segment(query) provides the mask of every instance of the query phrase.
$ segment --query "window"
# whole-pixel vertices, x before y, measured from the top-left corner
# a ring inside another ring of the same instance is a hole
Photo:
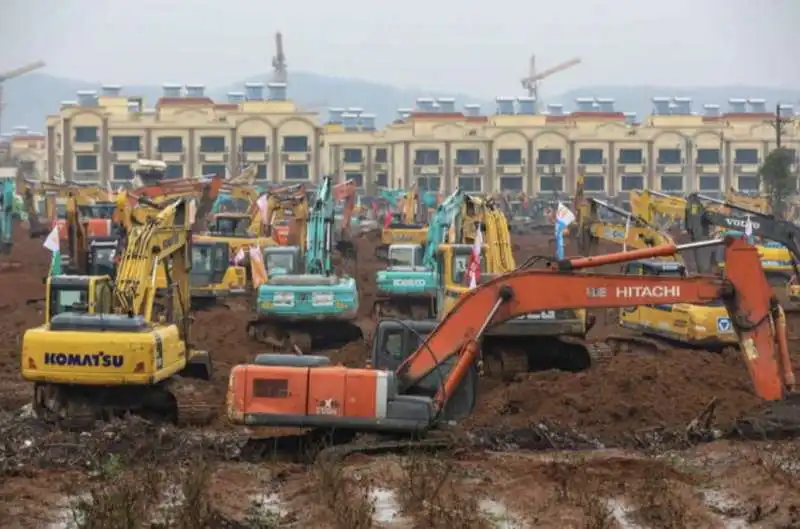
[[[523,178],[520,176],[501,176],[500,179],[500,190],[503,191],[511,191],[511,192],[523,190]]]
[[[598,165],[604,163],[604,154],[603,149],[588,148],[586,149],[580,149],[579,153],[579,157],[578,164],[591,164]]]
[[[537,164],[542,165],[560,165],[562,162],[562,153],[561,149],[539,149],[537,155]]]
[[[438,192],[440,190],[441,182],[441,177],[418,177],[417,182],[418,190],[423,191],[434,191]]]
[[[661,190],[665,192],[681,192],[683,189],[683,176],[673,175],[661,175]]]
[[[255,179],[258,180],[267,180],[268,176],[267,164],[257,164],[256,169],[256,174]]]
[[[157,138],[157,151],[160,153],[183,153],[183,138],[179,136],[165,136]]]
[[[388,187],[389,185],[388,178],[388,174],[385,172],[381,172],[376,174],[376,182],[377,186],[382,187]]]
[[[417,165],[429,166],[430,165],[439,165],[439,149],[417,149],[415,152],[414,164]]]
[[[202,175],[219,175],[224,178],[226,175],[226,166],[223,164],[203,164],[201,168]]]
[[[307,136],[284,136],[282,139],[282,150],[285,152],[304,153],[309,151],[309,144]]]
[[[720,155],[720,150],[717,148],[698,148],[697,151],[696,164],[719,164],[721,160]]]
[[[363,150],[359,148],[345,148],[343,154],[343,159],[344,163],[363,163]]]
[[[584,190],[590,192],[605,192],[605,184],[603,176],[590,175],[584,177]]]
[[[540,176],[540,191],[545,192],[563,192],[563,178],[559,176]]]
[[[456,253],[455,251],[452,257],[452,271],[454,283],[465,283],[467,278],[466,273],[471,257],[471,252],[462,252]],[[480,262],[481,273],[486,274],[486,268],[487,258],[486,260],[483,250]]]
[[[758,175],[750,175],[746,176],[738,176],[738,190],[744,192],[758,192],[760,187],[760,183]]]
[[[137,136],[113,136],[111,139],[111,152],[139,152],[141,149],[141,137]]]
[[[626,148],[624,149],[620,149],[618,162],[621,164],[643,164],[643,154],[642,149],[636,149]]]
[[[290,180],[309,180],[309,168],[308,164],[285,164],[285,179]]]
[[[640,190],[644,189],[644,177],[640,175],[623,175],[621,179],[621,190],[625,191],[636,190]]]
[[[74,141],[80,143],[91,143],[99,141],[98,132],[98,127],[79,126],[74,129],[75,134]]]
[[[205,136],[200,138],[200,153],[220,153],[225,152],[225,146],[226,144],[224,136]]]
[[[114,164],[112,171],[112,179],[117,180],[129,181],[134,178],[134,174],[129,164]]]
[[[456,159],[455,161],[456,165],[479,165],[481,156],[479,149],[458,149],[456,152]]]
[[[403,330],[386,333],[383,342],[383,354],[388,357],[401,361],[406,359],[407,355],[403,349]]]
[[[379,148],[375,150],[375,163],[388,163],[388,152],[387,148]]]
[[[682,153],[680,149],[659,149],[658,154],[657,160],[658,164],[669,165],[676,165],[682,163]]]
[[[98,167],[98,159],[96,155],[75,155],[75,171],[97,171]]]
[[[522,165],[522,149],[499,149],[497,152],[497,165]]]
[[[470,177],[458,177],[458,186],[462,191],[467,192],[481,192],[481,177],[468,176]]]
[[[363,187],[364,182],[363,173],[351,172],[345,172],[344,176],[346,181],[353,180],[357,188],[358,187]]]
[[[267,152],[267,138],[263,136],[243,136],[242,139],[241,146],[242,152],[263,153]]]
[[[422,261],[424,256],[420,247],[396,246],[392,245],[389,249],[389,257],[394,266],[419,266],[423,264]]]
[[[700,176],[699,181],[699,187],[700,191],[719,191],[721,182],[720,176],[714,176],[706,175],[704,176]]]
[[[164,175],[164,179],[179,179],[183,178],[184,174],[184,169],[182,164],[167,164]]]
[[[734,163],[739,164],[759,164],[758,149],[735,149],[735,158]]]

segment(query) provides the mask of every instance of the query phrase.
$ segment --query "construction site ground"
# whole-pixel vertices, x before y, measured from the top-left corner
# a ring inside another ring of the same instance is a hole
[[[482,379],[478,406],[471,418],[448,433],[455,446],[435,453],[356,455],[342,461],[312,460],[311,453],[253,450],[248,438],[295,433],[290,431],[251,431],[228,425],[222,412],[229,368],[264,351],[246,336],[247,304],[235,302],[196,314],[193,343],[212,353],[216,370],[212,383],[180,383],[179,391],[191,394],[198,403],[218,405],[217,419],[205,428],[184,428],[155,424],[134,417],[101,425],[88,432],[66,432],[38,421],[30,412],[32,388],[19,374],[19,351],[24,330],[42,322],[44,282],[50,259],[40,240],[32,240],[19,228],[12,255],[0,260],[0,528],[129,527],[124,516],[133,517],[142,527],[501,528],[667,528],[800,527],[800,444],[794,438],[800,430],[800,404],[763,405],[754,395],[743,363],[736,355],[677,349],[655,355],[634,351],[618,354],[579,373],[548,371],[519,375],[511,383]],[[374,271],[382,265],[373,256],[376,237],[363,235],[357,242],[359,259],[341,265],[359,279],[361,319],[366,341],[325,353],[344,365],[363,366],[375,321],[371,321]],[[553,253],[551,235],[515,236],[517,260]],[[598,312],[590,342],[621,333],[611,312]],[[800,323],[790,319],[790,347],[800,360]],[[695,421],[711,405],[715,409],[710,425]]]

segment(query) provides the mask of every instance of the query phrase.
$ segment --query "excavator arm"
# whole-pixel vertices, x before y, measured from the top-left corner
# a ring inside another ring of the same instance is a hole
[[[595,198],[589,198],[586,202],[582,214],[578,236],[578,248],[582,255],[591,255],[599,240],[603,240],[634,248],[642,248],[671,243],[672,239],[668,235],[664,234],[642,217]],[[624,218],[626,223],[620,224],[612,224],[599,220],[598,209],[601,207]]]
[[[745,231],[748,219],[726,213],[725,209],[738,211],[750,216],[750,225],[752,229],[752,235],[776,242],[785,246],[793,257],[792,262],[795,276],[799,277],[797,262],[800,258],[800,228],[791,222],[778,219],[771,215],[767,215],[729,202],[718,201],[712,198],[697,194],[693,194],[688,197],[685,212],[686,229],[692,241],[706,240],[712,236],[715,227],[720,227],[732,230]],[[713,267],[711,256],[698,251],[696,258],[698,268],[701,273],[708,273]],[[724,208],[713,207],[722,205]],[[710,202],[713,206],[706,206]]]
[[[356,193],[357,189],[355,180],[348,180],[333,186],[333,194],[336,201],[343,203],[342,218],[339,239],[336,243],[336,248],[341,254],[350,258],[356,258],[356,253],[355,246],[352,235],[352,218],[356,203]]]
[[[725,239],[726,278],[722,280],[710,277],[669,278],[663,277],[575,274],[580,269],[641,259],[670,256],[699,244],[679,246],[672,244],[601,256],[560,261],[548,270],[522,270],[496,278],[464,295],[415,353],[410,356],[398,370],[401,392],[412,387],[451,357],[458,356],[457,361],[435,398],[438,408],[442,408],[479,355],[479,339],[488,327],[528,313],[569,308],[603,308],[659,304],[702,303],[718,299],[724,300],[739,338],[742,352],[757,394],[768,401],[783,398],[785,386],[793,388],[794,378],[788,350],[784,315],[764,277],[756,249],[741,240]],[[699,245],[722,244],[720,240]]]
[[[651,225],[660,224],[659,218],[668,219],[670,223],[676,223],[684,218],[686,206],[686,199],[682,197],[670,195],[650,190],[636,190],[630,192],[631,212],[644,220]]]

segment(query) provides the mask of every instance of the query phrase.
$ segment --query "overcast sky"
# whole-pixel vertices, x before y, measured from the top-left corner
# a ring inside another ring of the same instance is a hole
[[[553,93],[589,84],[653,84],[679,86],[751,84],[800,89],[800,65],[795,52],[800,40],[800,0],[537,0],[285,0],[0,0],[0,71],[34,60],[45,59],[49,73],[83,80],[125,84],[154,84],[163,82],[225,84],[269,70],[276,30],[283,32],[289,69],[345,77],[356,77],[400,86],[459,91],[487,97],[520,94],[519,78],[526,72],[529,54],[536,53],[540,70],[578,55],[583,63],[547,81],[543,91]]]

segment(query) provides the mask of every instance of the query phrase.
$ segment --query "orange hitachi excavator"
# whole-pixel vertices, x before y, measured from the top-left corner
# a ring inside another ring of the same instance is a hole
[[[756,393],[765,400],[781,400],[795,385],[788,351],[785,316],[762,272],[757,250],[745,241],[730,239],[680,245],[669,244],[601,256],[561,260],[544,269],[520,270],[492,279],[463,295],[446,317],[423,338],[417,335],[415,350],[396,369],[331,367],[326,356],[259,355],[253,364],[236,366],[231,370],[227,398],[228,417],[235,423],[251,426],[289,426],[344,430],[411,433],[428,430],[443,421],[454,421],[469,415],[475,403],[478,371],[481,366],[480,340],[487,328],[526,314],[559,309],[620,307],[651,304],[702,303],[722,298],[730,314]],[[577,273],[580,269],[674,255],[682,250],[725,244],[726,278],[710,276],[682,277],[616,275]]]

